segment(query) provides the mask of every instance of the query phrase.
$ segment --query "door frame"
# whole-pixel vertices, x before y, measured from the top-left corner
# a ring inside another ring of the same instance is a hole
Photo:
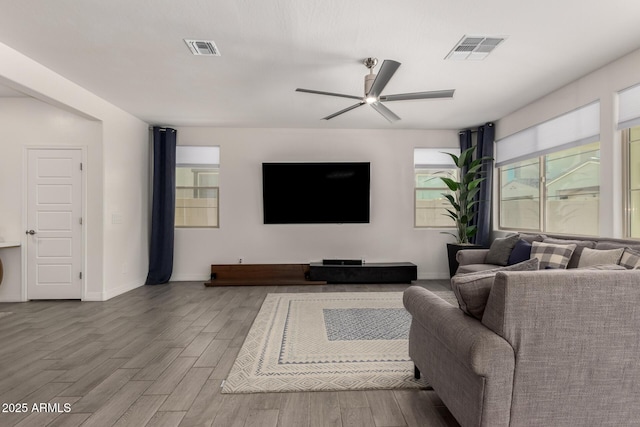
[[[35,145],[28,145],[23,147],[23,172],[21,193],[22,195],[22,224],[21,237],[22,255],[21,253],[22,264],[21,297],[22,301],[28,301],[27,296],[27,279],[28,267],[27,263],[28,257],[27,253],[28,247],[27,237],[24,233],[28,226],[28,220],[27,216],[28,206],[28,166],[29,152],[37,150],[78,150],[81,154],[82,169],[81,180],[81,192],[82,196],[81,205],[81,216],[83,220],[81,230],[81,270],[83,274],[81,281],[81,301],[85,300],[86,293],[87,277],[86,271],[87,261],[86,255],[87,239],[86,227],[87,223],[86,213],[87,211],[87,175],[88,171],[86,151],[87,153],[87,146],[68,145],[70,146],[58,145],[53,146]]]

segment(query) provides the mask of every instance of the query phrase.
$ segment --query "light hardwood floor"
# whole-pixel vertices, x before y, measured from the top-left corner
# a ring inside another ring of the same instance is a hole
[[[105,302],[47,301],[20,303],[0,303],[0,312],[13,312],[0,318],[0,403],[4,412],[0,412],[0,426],[219,426],[223,427],[276,426],[288,427],[321,426],[458,426],[455,420],[434,391],[420,390],[275,393],[237,395],[220,395],[220,384],[227,375],[266,294],[272,292],[403,291],[408,285],[346,285],[266,287],[262,286],[206,288],[199,282],[173,282],[167,285],[144,286]],[[419,281],[419,285],[435,290],[447,289],[447,281]],[[33,412],[33,403],[58,404],[56,412]],[[27,412],[18,412],[9,404],[25,404]],[[71,411],[65,414],[65,404],[70,405]]]

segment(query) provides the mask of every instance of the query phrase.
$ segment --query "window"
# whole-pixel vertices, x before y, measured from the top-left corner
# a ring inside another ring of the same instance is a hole
[[[176,151],[176,196],[175,227],[219,227],[219,147],[185,146],[177,146]]]
[[[627,165],[628,175],[627,180],[628,184],[627,201],[627,236],[633,238],[640,238],[640,126],[636,126],[625,131],[623,134],[626,147],[626,152],[628,161]]]
[[[599,141],[589,144],[555,152],[537,158],[511,163],[500,168],[500,228],[542,231],[562,234],[599,235],[599,182],[600,160]]]
[[[498,141],[496,148],[499,173],[499,227],[505,229],[528,230],[562,234],[599,235],[600,166],[599,119],[599,103],[593,103]]]
[[[445,152],[449,152],[456,155],[460,153],[458,149],[414,149],[414,203],[415,211],[414,227],[435,227],[450,228],[455,227],[454,221],[448,216],[446,211],[450,206],[448,200],[442,195],[452,193],[439,177],[449,177],[458,181],[458,172],[452,160]]]
[[[640,84],[639,84],[619,92],[618,101],[618,130],[622,130],[623,151],[625,155],[625,167],[624,179],[626,183],[625,190],[625,208],[626,213],[625,224],[625,236],[633,238],[640,238]]]
[[[536,158],[510,164],[500,169],[500,228],[506,228],[523,230],[532,229],[537,231],[540,227],[540,158]]]

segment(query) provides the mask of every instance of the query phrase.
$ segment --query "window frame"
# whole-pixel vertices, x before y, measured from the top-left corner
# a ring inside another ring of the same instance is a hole
[[[179,225],[174,221],[174,229],[194,229],[198,228],[209,229],[215,229],[220,228],[220,186],[201,186],[197,185],[191,186],[179,186],[177,181],[175,185],[176,197],[179,190],[192,190],[193,199],[198,199],[197,194],[203,190],[215,190],[216,199],[215,214],[215,225]],[[200,174],[207,173],[215,173],[219,180],[220,168],[219,164],[212,164],[207,167],[207,164],[180,164],[176,162],[176,170],[179,168],[191,168],[194,178],[194,183],[200,182]],[[217,148],[219,157],[219,146],[213,145],[180,145],[176,148],[185,148],[190,147],[203,148]],[[177,203],[177,196],[174,210],[177,213],[178,208]]]
[[[636,128],[640,129],[640,125],[636,125],[622,129],[621,128],[622,160],[622,184],[623,192],[622,196],[623,208],[622,213],[623,217],[622,220],[624,237],[628,239],[640,240],[640,236],[632,237],[632,198],[631,196],[633,191],[640,191],[640,189],[632,189],[631,184],[631,146],[632,142],[640,140],[632,140],[632,129]]]
[[[414,214],[414,220],[413,222],[414,228],[423,229],[455,229],[456,226],[452,219],[452,224],[448,225],[417,225],[418,214],[417,197],[418,191],[422,191],[426,190],[433,191],[442,191],[442,193],[451,193],[451,190],[442,181],[442,187],[417,187],[417,176],[420,170],[431,170],[435,172],[440,171],[453,171],[456,180],[459,180],[459,171],[457,167],[453,165],[449,167],[445,166],[433,167],[424,166],[414,164],[413,178],[414,186],[414,194],[413,198],[414,204],[413,210]],[[446,216],[444,212],[441,215]],[[440,179],[435,177],[432,179]]]
[[[522,231],[544,233],[548,232],[555,235],[560,235],[564,234],[573,235],[577,233],[562,233],[548,230],[547,222],[549,210],[547,207],[548,202],[547,173],[547,157],[556,153],[568,150],[575,147],[559,147],[559,149],[554,151],[544,153],[540,155],[529,158],[528,160],[537,159],[538,167],[538,180],[539,178],[538,199],[539,218],[537,228],[511,227],[506,227],[502,226],[502,192],[503,186],[502,169],[512,164],[527,160],[528,159],[524,159],[505,164],[496,168],[498,177],[497,181],[498,185],[497,192],[497,220],[498,230],[505,231]],[[576,147],[583,147],[597,142],[599,152],[601,149],[601,141],[593,141]],[[583,234],[590,237],[598,236],[599,232],[595,234]]]

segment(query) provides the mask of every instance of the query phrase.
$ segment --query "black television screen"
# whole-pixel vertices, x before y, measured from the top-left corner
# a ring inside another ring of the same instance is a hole
[[[265,224],[308,224],[331,223],[368,223],[370,216],[370,164],[366,162],[351,163],[336,162],[332,163],[262,163],[263,179],[263,204]]]

